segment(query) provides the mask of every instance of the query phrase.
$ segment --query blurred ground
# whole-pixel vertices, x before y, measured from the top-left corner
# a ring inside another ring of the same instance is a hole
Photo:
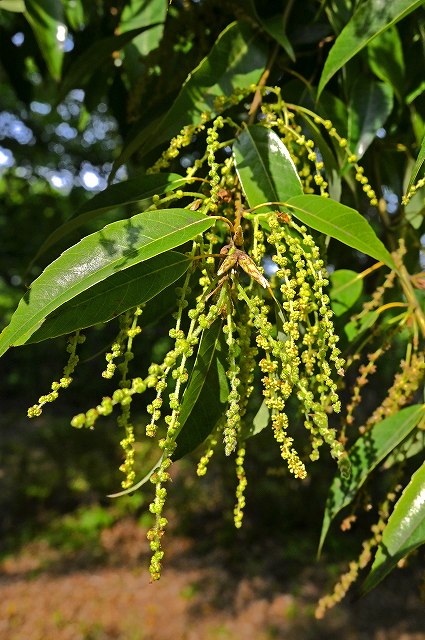
[[[150,584],[147,570],[149,554],[145,529],[132,518],[126,518],[101,531],[96,551],[82,548],[67,553],[42,540],[26,543],[20,551],[3,559],[0,568],[0,640],[271,640],[275,639],[300,640],[425,640],[425,598],[420,592],[421,574],[414,566],[394,573],[376,590],[361,600],[345,602],[337,607],[322,621],[315,620],[313,612],[316,601],[334,581],[322,565],[307,563],[277,567],[282,553],[272,547],[254,549],[249,558],[244,558],[242,546],[239,551],[231,551],[232,557],[221,547],[205,553],[202,542],[172,534],[167,535],[163,577],[158,583]],[[209,540],[209,550],[215,547]]]

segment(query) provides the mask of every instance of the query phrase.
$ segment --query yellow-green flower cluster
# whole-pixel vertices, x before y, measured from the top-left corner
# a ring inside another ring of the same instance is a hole
[[[45,404],[53,402],[58,398],[60,389],[65,389],[69,387],[73,379],[72,376],[80,358],[76,354],[77,345],[84,343],[86,337],[77,332],[68,339],[67,351],[69,355],[68,361],[63,370],[63,374],[59,381],[54,381],[51,385],[51,391],[47,394],[40,396],[37,403],[28,409],[27,414],[29,418],[37,417],[42,414],[42,408]]]

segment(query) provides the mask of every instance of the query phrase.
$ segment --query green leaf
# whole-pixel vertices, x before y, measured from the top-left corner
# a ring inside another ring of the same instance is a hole
[[[223,355],[220,351],[220,339],[222,335],[222,321],[216,321],[211,327],[203,332],[191,376],[183,396],[179,419],[180,425],[176,441],[177,446],[173,454],[173,459],[177,460],[193,450],[204,441],[214,428],[224,411],[227,398],[229,393],[222,361]]]
[[[391,85],[398,98],[401,102],[404,91],[404,81],[405,69],[402,45],[401,40],[396,27],[394,25],[372,40],[368,46],[368,55],[370,67],[377,77]]]
[[[85,87],[98,69],[105,66],[108,62],[113,63],[112,54],[116,51],[120,50],[138,36],[143,33],[157,26],[160,23],[156,23],[134,29],[116,36],[112,36],[97,40],[76,59],[67,71],[61,84],[60,91],[60,97],[63,98],[71,89]]]
[[[391,256],[383,244],[378,238],[370,225],[358,212],[351,208],[331,200],[315,195],[304,195],[291,198],[285,203],[291,210],[294,216],[313,229],[330,236],[351,247],[382,262],[392,269],[396,268]]]
[[[64,12],[62,3],[55,0],[26,0],[25,4],[26,6],[25,16],[31,26],[40,49],[41,53],[44,58],[51,76],[56,80],[60,80],[62,64],[64,44],[67,36],[68,30],[64,23]]]
[[[417,176],[423,165],[425,161],[425,135],[422,140],[420,149],[412,171],[407,190],[407,193],[416,180]]]
[[[419,229],[424,221],[425,215],[425,188],[423,187],[416,191],[409,201],[405,207],[404,212],[405,218],[411,225],[415,229]]]
[[[363,595],[376,586],[397,564],[402,558],[425,542],[425,461],[414,474],[397,502],[384,530],[381,542],[377,550],[371,570],[361,589]]]
[[[13,12],[21,13],[25,12],[25,8],[26,9],[24,0],[0,0],[0,10],[5,10]]]
[[[265,429],[269,425],[270,417],[270,412],[267,406],[264,401],[263,401],[253,419],[252,422],[247,422],[246,418],[244,419],[243,424],[241,436],[245,439],[252,437],[258,434]]]
[[[162,0],[133,0],[125,5],[121,16],[120,27],[120,32],[123,33],[137,28],[149,26],[154,23],[157,25],[146,33],[137,37],[133,40],[132,44],[141,56],[145,56],[158,46],[162,38],[167,11],[167,3]]]
[[[285,202],[292,196],[298,195],[303,193],[300,179],[288,150],[275,132],[260,125],[246,127],[235,143],[233,148],[236,170],[244,192],[251,208],[266,202]],[[275,210],[277,206],[267,207]]]
[[[402,464],[408,459],[415,456],[419,453],[423,452],[425,448],[425,431],[422,429],[417,429],[414,433],[403,441],[399,446],[395,448],[385,461],[383,468],[388,469],[397,464]]]
[[[322,547],[331,522],[340,511],[352,501],[358,491],[374,468],[416,427],[425,414],[425,405],[418,404],[406,408],[376,424],[373,428],[358,439],[349,452],[348,458],[351,465],[351,476],[343,479],[340,474],[335,477],[330,489],[326,505],[319,547],[319,553]]]
[[[67,22],[74,31],[79,31],[84,29],[85,25],[85,15],[84,11],[83,0],[64,0],[64,5],[67,21]]]
[[[363,289],[363,281],[356,272],[345,269],[341,269],[333,272],[330,276],[331,285],[330,296],[332,303],[332,309],[336,316],[340,316],[349,310],[355,303],[361,294]]]
[[[112,275],[98,284],[91,287],[71,300],[49,315],[39,329],[27,340],[27,344],[71,333],[77,330],[89,327],[99,323],[104,323],[126,311],[150,300],[181,277],[189,269],[190,262],[186,255],[171,251],[162,254]]]
[[[287,15],[285,11],[271,17],[262,17],[257,8],[255,0],[244,0],[240,3],[250,18],[262,26],[267,33],[281,46],[292,60],[295,61],[295,54],[292,46],[286,34]]]
[[[393,0],[387,3],[380,0],[365,0],[360,5],[349,22],[338,36],[326,59],[319,84],[318,91],[318,97],[325,86],[338,70],[342,68],[345,64],[374,39],[416,9],[423,5],[423,0]]]
[[[45,269],[41,275],[34,281],[13,315],[10,323],[0,335],[0,357],[10,346],[23,345],[43,323],[48,315],[73,298],[119,271],[129,268],[139,263],[176,247],[192,239],[212,226],[215,220],[198,213],[179,208],[141,213],[127,220],[112,223],[103,229],[84,238],[77,244],[66,251]]]
[[[188,179],[172,173],[148,175],[144,174],[126,181],[111,185],[81,206],[75,215],[57,229],[45,240],[33,260],[34,262],[48,249],[71,232],[89,222],[105,212],[115,208],[134,203],[138,203],[142,206],[141,201],[149,201],[152,196],[172,191],[186,184]]]
[[[207,113],[209,119],[218,113],[215,103],[216,98],[230,94],[237,88],[245,88],[259,81],[267,60],[267,50],[260,35],[247,24],[235,22],[227,27],[220,35],[211,51],[189,75],[176,99],[166,114],[153,125],[144,123],[142,129],[133,132],[130,140],[127,141],[121,154],[116,163],[114,168],[126,162],[137,149],[141,148],[142,157],[156,147],[172,138],[186,125],[200,122],[202,113]]]
[[[359,338],[378,321],[379,315],[376,311],[366,313],[363,317],[362,315],[360,322],[357,320],[353,320],[347,323],[344,328],[345,333],[349,342],[355,342]]]
[[[377,131],[383,126],[392,110],[393,104],[393,94],[391,86],[364,77],[359,77],[352,87],[350,92],[349,105],[348,136],[350,149],[352,149],[357,156],[361,158],[376,136]]]

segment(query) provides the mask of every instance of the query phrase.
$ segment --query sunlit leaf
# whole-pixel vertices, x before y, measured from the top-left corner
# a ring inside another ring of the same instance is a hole
[[[383,244],[378,238],[369,223],[355,210],[339,203],[316,195],[304,195],[291,198],[285,202],[295,217],[299,219],[308,226],[320,232],[330,236],[349,246],[370,256],[394,269],[395,265],[389,253]]]
[[[362,586],[362,594],[366,593],[376,586],[396,565],[404,557],[419,546],[425,543],[425,461],[413,475],[410,482],[405,488],[393,511],[383,532],[381,541],[370,572]]]
[[[105,212],[118,207],[143,201],[150,201],[153,195],[157,195],[174,190],[186,184],[187,180],[177,174],[169,173],[162,174],[142,175],[117,184],[112,184],[89,200],[77,211],[75,215],[53,232],[46,240],[40,248],[33,261],[34,262],[48,249],[68,234],[91,221]]]
[[[24,0],[0,0],[0,10],[5,10],[13,12],[21,13],[25,11],[25,9],[26,9]]]
[[[378,423],[358,439],[349,452],[349,461],[351,465],[351,476],[347,479],[338,474],[334,479],[329,492],[325,510],[319,547],[319,551],[322,547],[331,522],[340,511],[351,502],[372,471],[396,446],[400,444],[419,423],[425,414],[425,405],[413,405],[402,410]]]
[[[43,56],[45,60],[51,76],[56,80],[60,80],[62,64],[64,45],[68,32],[64,22],[64,11],[62,2],[55,0],[25,0],[26,9],[25,16],[31,26]]]
[[[206,112],[212,119],[217,112],[215,100],[224,94],[230,95],[235,88],[246,88],[259,81],[262,72],[267,62],[267,50],[260,35],[247,24],[235,22],[229,25],[220,35],[211,51],[189,75],[176,99],[165,115],[154,123],[150,122],[148,126],[144,124],[141,130],[134,131],[125,145],[122,153],[115,166],[123,164],[138,148],[143,156],[154,148],[173,137],[186,125],[200,122],[201,114]]]
[[[350,149],[354,151],[358,158],[361,158],[374,139],[378,130],[383,127],[392,110],[393,104],[393,93],[390,85],[365,78],[359,77],[353,85],[350,92],[349,104],[348,136]]]
[[[245,418],[243,422],[243,426],[241,435],[243,439],[249,438],[259,434],[262,431],[269,425],[270,419],[270,412],[264,400],[252,420],[253,421],[249,421]]]
[[[45,269],[41,275],[34,281],[17,308],[10,323],[0,335],[0,356],[11,346],[24,344],[43,323],[48,315],[73,298],[121,270],[129,268],[143,261],[170,250],[192,239],[210,227],[215,221],[196,212],[179,209],[170,209],[139,214],[127,220],[112,223],[100,231],[83,238],[80,242],[66,251]]]
[[[120,32],[123,33],[135,29],[148,26],[155,23],[157,25],[144,34],[138,36],[132,40],[132,44],[141,56],[145,56],[158,46],[162,38],[167,11],[167,3],[162,0],[132,0],[125,5],[121,15],[120,26]]]
[[[303,193],[300,179],[292,159],[287,149],[276,133],[260,125],[247,126],[235,143],[233,149],[237,172],[243,189],[251,208],[266,202],[285,202],[292,196],[298,195]],[[273,206],[267,209],[274,210],[279,207]]]
[[[131,308],[149,301],[171,284],[178,280],[189,267],[190,262],[186,256],[176,252],[170,251],[113,274],[105,280],[78,295],[48,316],[42,325],[29,339],[27,343],[37,342],[61,335],[68,334],[93,325],[106,322]]]
[[[423,0],[394,0],[387,2],[380,0],[366,0],[359,4],[358,8],[346,26],[338,36],[327,57],[320,80],[318,90],[318,96],[333,76],[339,70],[352,58],[375,38],[412,12],[423,5]]]

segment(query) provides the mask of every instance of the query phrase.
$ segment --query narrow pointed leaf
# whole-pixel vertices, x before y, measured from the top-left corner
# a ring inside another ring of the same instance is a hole
[[[351,465],[351,476],[345,480],[340,474],[335,477],[330,489],[326,505],[319,547],[319,552],[322,547],[330,525],[332,521],[339,512],[352,501],[358,491],[374,468],[397,446],[401,443],[418,424],[425,414],[425,405],[414,405],[406,408],[378,423],[369,431],[358,439],[349,452],[349,461]]]
[[[213,430],[224,411],[228,393],[226,378],[221,360],[223,356],[220,350],[220,339],[222,335],[222,321],[216,321],[211,327],[203,332],[193,370],[183,397],[179,419],[180,426],[176,441],[177,446],[173,454],[173,459],[177,460],[193,450],[204,441]]]
[[[348,134],[349,146],[360,159],[375,138],[377,132],[385,123],[392,110],[393,104],[393,92],[390,85],[361,77],[353,84],[350,94],[349,105]]]
[[[235,88],[245,88],[258,82],[267,61],[267,50],[260,35],[247,24],[235,22],[227,27],[220,35],[211,51],[189,75],[176,99],[164,116],[157,121],[156,126],[151,124],[133,133],[131,138],[125,145],[121,155],[114,166],[122,165],[138,148],[143,156],[157,146],[172,138],[186,125],[200,122],[201,114],[205,112],[212,118],[217,114],[216,99],[224,95],[230,95]]]
[[[361,3],[351,19],[338,36],[327,57],[319,83],[318,92],[318,97],[325,86],[334,75],[340,69],[352,58],[375,38],[412,12],[423,5],[423,0],[393,0],[387,3],[380,0],[366,0]]]
[[[48,315],[73,298],[119,271],[129,268],[143,261],[170,250],[192,239],[212,226],[214,220],[201,214],[183,209],[172,209],[141,213],[127,220],[112,223],[100,231],[86,237],[65,252],[45,269],[43,273],[34,281],[13,315],[10,323],[0,335],[0,356],[11,346],[24,344],[43,323]]]
[[[48,249],[68,234],[91,221],[105,212],[118,207],[150,199],[154,195],[159,195],[176,189],[187,183],[187,179],[177,174],[170,173],[168,174],[160,174],[144,175],[119,183],[110,185],[103,191],[93,197],[80,208],[75,215],[53,232],[42,245],[34,258],[33,263]]]
[[[68,31],[64,23],[64,14],[63,3],[56,0],[25,0],[26,10],[25,15],[33,31],[40,48],[41,53],[45,60],[50,74],[55,80],[59,80],[61,75],[62,62],[64,53],[64,45]]]
[[[364,595],[377,585],[397,564],[404,557],[419,546],[425,543],[425,461],[413,475],[410,482],[405,488],[393,511],[383,532],[382,539],[377,551],[370,573],[363,584],[361,590]]]
[[[29,339],[27,343],[37,342],[69,333],[101,323],[106,322],[126,311],[150,300],[183,275],[190,265],[189,259],[183,254],[170,251],[113,274],[105,280],[85,291],[63,305],[49,316],[41,326]]]
[[[291,198],[286,203],[294,216],[313,229],[330,236],[351,247],[382,262],[392,269],[395,269],[395,265],[389,253],[367,221],[355,210],[339,203],[316,195],[303,195]]]
[[[425,135],[422,140],[421,146],[416,160],[412,171],[407,190],[407,193],[411,187],[414,183],[425,161]]]
[[[233,150],[237,172],[244,192],[251,208],[266,202],[285,202],[292,197],[303,193],[300,179],[292,159],[287,149],[276,133],[260,125],[254,125],[246,128],[235,142]],[[271,210],[279,207],[273,206],[267,208]]]

